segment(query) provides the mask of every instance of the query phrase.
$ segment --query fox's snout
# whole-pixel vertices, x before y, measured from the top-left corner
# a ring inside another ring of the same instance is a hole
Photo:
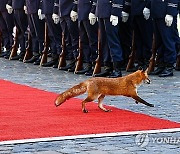
[[[151,82],[152,81],[148,78],[146,78],[145,83],[150,84]]]

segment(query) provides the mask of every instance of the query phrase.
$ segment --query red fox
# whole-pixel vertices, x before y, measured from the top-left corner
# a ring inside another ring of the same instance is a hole
[[[129,97],[131,97],[136,100],[135,101],[136,105],[139,102],[151,107],[154,107],[154,105],[147,102],[138,96],[137,90],[137,86],[143,82],[150,84],[150,79],[148,78],[147,71],[141,70],[137,70],[137,71],[128,75],[123,77],[113,78],[97,77],[91,78],[82,82],[77,85],[76,85],[62,93],[57,97],[55,101],[55,105],[58,106],[65,102],[67,100],[71,98],[82,94],[86,92],[87,92],[87,98],[85,98],[82,102],[82,110],[85,114],[89,111],[85,108],[85,104],[92,101],[96,99],[98,99],[98,107],[104,111],[107,112],[111,110],[104,108],[102,102],[105,96],[108,95],[121,95]]]

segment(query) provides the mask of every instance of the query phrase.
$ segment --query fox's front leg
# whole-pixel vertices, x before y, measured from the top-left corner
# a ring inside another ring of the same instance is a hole
[[[83,102],[82,100],[82,112],[84,113],[88,113],[88,111],[87,109],[86,111],[85,104],[88,102],[84,100]]]
[[[110,109],[106,109],[103,105],[102,102],[103,104],[103,100],[105,96],[106,95],[100,95],[98,98],[98,107],[102,110],[106,112],[110,112],[111,110]]]
[[[138,104],[138,102],[139,102],[148,106],[153,107],[154,107],[154,105],[147,102],[138,96],[132,96],[132,98],[136,100],[135,103]]]

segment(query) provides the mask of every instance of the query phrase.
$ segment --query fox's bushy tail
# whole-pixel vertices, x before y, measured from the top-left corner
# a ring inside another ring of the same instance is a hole
[[[58,95],[58,96],[55,101],[55,105],[58,106],[65,102],[67,100],[73,97],[79,96],[80,95],[86,92],[87,88],[87,86],[83,83],[79,83],[81,84],[76,85],[62,93]]]

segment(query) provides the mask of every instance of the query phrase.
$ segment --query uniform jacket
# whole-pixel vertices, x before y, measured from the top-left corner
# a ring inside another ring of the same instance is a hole
[[[23,9],[25,4],[25,0],[8,0],[8,4],[14,8],[12,9]]]
[[[71,11],[73,11],[71,10],[77,11],[77,5],[78,1],[76,0],[55,0],[54,8],[54,12],[55,14],[59,14],[61,18],[62,17],[65,16],[69,16]]]
[[[121,13],[123,8],[123,0],[98,0],[97,3],[96,11],[96,15],[100,18],[107,18],[111,16],[112,15],[118,16],[121,17]]]
[[[53,12],[54,4],[55,0],[42,0],[42,4],[39,6],[42,6],[42,9],[41,7],[43,14],[53,14]]]
[[[123,10],[128,13],[131,13],[132,16],[141,15],[143,15],[143,10],[145,7],[149,8],[150,4],[150,0],[125,0],[125,2]]]
[[[0,11],[2,12],[6,11],[6,5],[8,2],[8,0],[0,0]]]
[[[37,13],[39,8],[40,8],[40,1],[42,0],[26,0],[26,3],[25,3],[27,7],[28,14],[30,14]]]
[[[150,4],[151,14],[153,18],[163,18],[167,15],[166,14],[170,15],[175,16],[178,14],[178,4],[179,0],[163,0],[165,1],[161,0],[151,0],[151,6]]]
[[[78,17],[79,21],[83,20],[87,20],[90,12],[94,14],[95,14],[96,7],[97,3],[97,0],[78,0]]]

